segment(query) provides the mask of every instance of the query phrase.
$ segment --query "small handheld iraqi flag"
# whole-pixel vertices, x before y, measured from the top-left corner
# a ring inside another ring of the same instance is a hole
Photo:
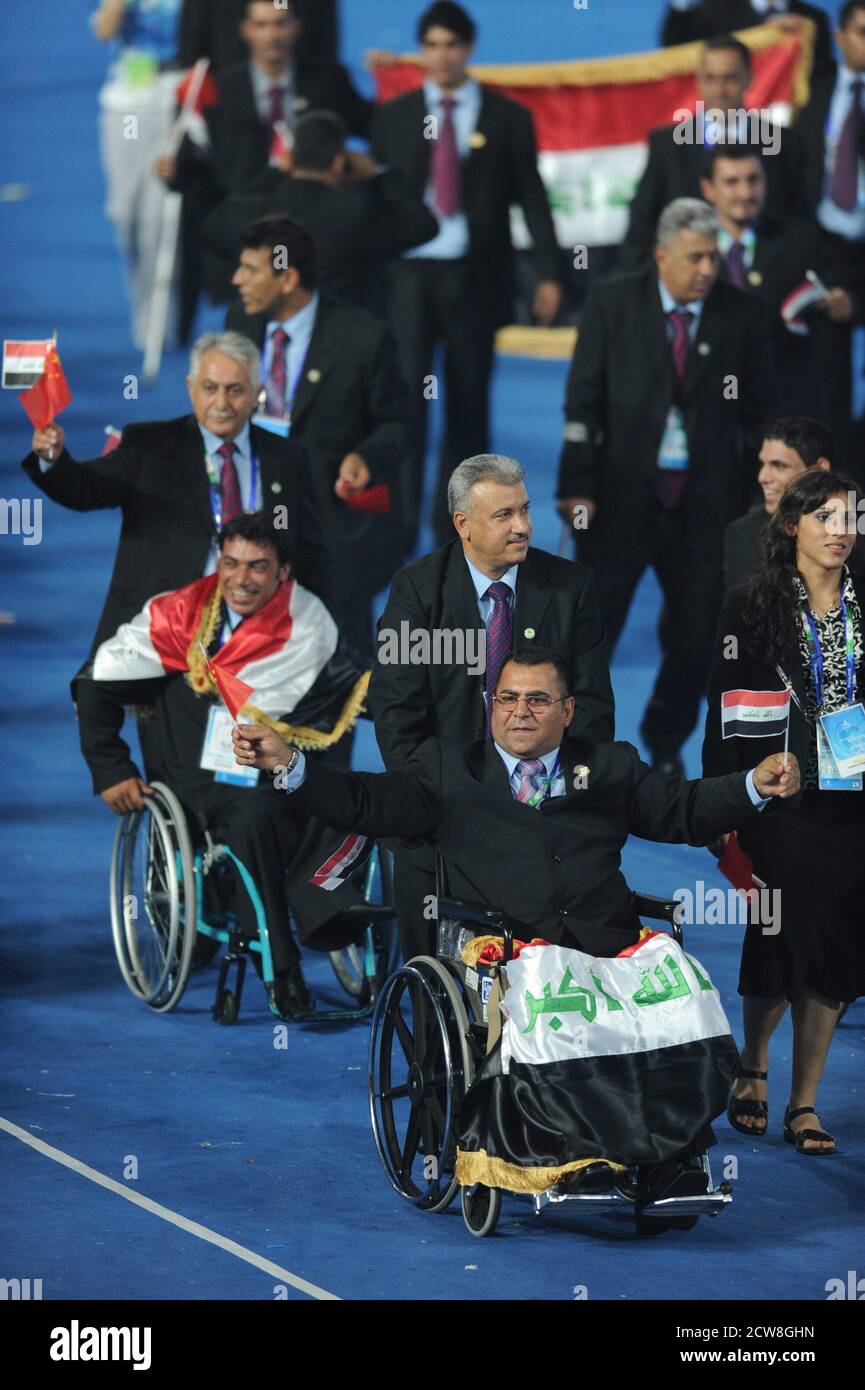
[[[253,693],[254,688],[230,672],[218,670],[210,661],[203,643],[199,643],[209,675],[233,720],[237,721],[240,710]]]
[[[734,736],[760,738],[786,734],[788,729],[790,706],[790,691],[769,691],[731,690],[722,693],[721,704],[722,738],[726,739]]]

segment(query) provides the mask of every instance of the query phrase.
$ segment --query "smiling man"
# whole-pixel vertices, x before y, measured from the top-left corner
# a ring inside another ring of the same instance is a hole
[[[286,897],[285,873],[322,847],[315,868],[332,853],[331,837],[303,816],[276,817],[268,791],[257,788],[258,777],[227,778],[223,753],[231,720],[220,704],[201,646],[218,674],[237,677],[251,687],[248,708],[288,737],[302,738],[305,748],[324,748],[336,741],[338,726],[354,724],[368,678],[337,653],[337,628],[321,601],[292,579],[290,544],[261,512],[236,516],[221,529],[216,572],[174,591],[154,596],[134,618],[97,646],[94,656],[73,682],[82,751],[91,771],[94,791],[117,816],[139,810],[149,789],[121,736],[125,705],[144,703],[156,707],[155,730],[165,777],[187,811],[194,832],[202,817],[214,839],[226,841],[253,876],[264,905],[276,977],[272,987],[275,1006],[284,1017],[298,1017],[311,1009],[288,919],[288,901],[298,908],[290,886]],[[298,875],[304,914],[301,933],[311,932],[346,906],[345,893],[310,892]],[[245,889],[237,888],[234,905],[241,926],[250,935],[256,932],[256,915]]]
[[[573,699],[574,732],[606,741],[614,735],[614,707],[602,627],[591,576],[585,568],[532,547],[532,522],[524,470],[517,460],[503,455],[483,454],[464,460],[449,478],[448,503],[456,535],[450,543],[396,572],[379,626],[379,655],[384,658],[386,633],[403,631],[430,633],[430,650],[435,650],[437,632],[483,633],[486,659],[482,665],[375,661],[369,701],[381,754],[389,770],[400,766],[430,736],[459,741],[487,736],[492,708],[490,699],[503,659],[512,647],[535,643],[555,650],[565,663]],[[412,953],[428,947],[431,922],[423,916],[424,900],[434,891],[432,855],[427,849],[405,849],[396,856],[395,893],[404,949]],[[467,640],[464,650],[477,649]]]
[[[572,962],[574,976],[587,979],[597,963],[638,945],[641,927],[631,891],[620,870],[621,852],[629,833],[654,841],[705,844],[713,832],[769,813],[761,798],[795,796],[799,783],[796,761],[773,753],[752,770],[704,782],[661,779],[644,764],[630,744],[568,735],[575,708],[566,665],[553,650],[522,648],[505,661],[492,706],[491,737],[458,744],[431,737],[397,771],[371,776],[315,766],[262,725],[242,725],[232,733],[238,764],[277,772],[273,795],[339,829],[378,835],[411,834],[434,844],[445,860],[450,895],[506,911],[522,941],[540,937],[547,944],[527,953],[535,960],[554,945],[566,948],[555,960]],[[591,1044],[576,1047],[584,1060],[575,1086],[562,1075],[536,1088],[521,1115],[519,1093],[532,1078],[504,1078],[497,1051],[491,1051],[456,1120],[461,1151],[494,1153],[509,1166],[536,1168],[536,1187],[517,1180],[519,1189],[541,1191],[553,1182],[610,1186],[611,1174],[593,1160],[612,1157],[616,1163],[673,1164],[651,1178],[669,1194],[706,1191],[686,1161],[711,1141],[710,1120],[724,1108],[736,1052],[722,1013],[694,1039],[711,1040],[695,1077],[678,1079],[673,1099],[663,1042],[628,1083],[628,1122],[618,1136],[610,1100],[617,1078],[587,1098],[593,1086]],[[621,1051],[632,1053],[645,1046],[646,1013],[623,1028]],[[468,1160],[460,1180],[510,1187],[509,1175],[481,1174]]]

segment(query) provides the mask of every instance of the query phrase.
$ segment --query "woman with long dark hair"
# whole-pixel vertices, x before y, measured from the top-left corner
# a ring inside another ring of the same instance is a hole
[[[863,659],[864,578],[849,571],[846,562],[855,544],[860,492],[853,481],[835,473],[811,468],[787,486],[766,533],[761,571],[753,581],[729,591],[719,624],[703,753],[704,776],[748,768],[768,753],[788,747],[802,767],[802,791],[796,798],[767,805],[760,819],[739,831],[739,842],[752,862],[754,877],[776,893],[773,921],[755,921],[753,906],[744,944],[738,991],[744,996],[742,1065],[729,1097],[728,1116],[735,1129],[757,1138],[769,1127],[766,1091],[770,1038],[789,1005],[792,1009],[793,1057],[790,1097],[784,1120],[784,1138],[802,1154],[834,1153],[835,1139],[823,1129],[815,1107],[816,1094],[841,1008],[865,992],[865,798],[862,772],[840,777],[820,717],[856,704],[865,694]],[[777,697],[789,690],[788,714]],[[850,726],[865,716],[853,711]]]

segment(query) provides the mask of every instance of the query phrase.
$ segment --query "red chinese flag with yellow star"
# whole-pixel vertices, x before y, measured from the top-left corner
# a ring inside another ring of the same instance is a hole
[[[36,430],[46,429],[61,411],[71,403],[72,395],[55,346],[51,344],[46,353],[43,373],[37,383],[20,396],[21,403]]]

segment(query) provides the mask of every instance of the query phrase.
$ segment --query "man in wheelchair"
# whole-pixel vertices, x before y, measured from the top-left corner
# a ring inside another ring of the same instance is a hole
[[[624,1168],[638,1167],[651,1179],[645,1198],[699,1195],[707,1181],[694,1160],[713,1140],[709,1122],[723,1110],[738,1057],[717,992],[704,971],[669,937],[643,930],[621,869],[620,852],[630,833],[655,841],[707,845],[721,832],[772,810],[769,799],[797,793],[800,773],[792,755],[771,755],[751,772],[697,781],[657,776],[627,742],[597,744],[564,736],[575,707],[562,661],[550,651],[524,648],[501,668],[494,698],[491,739],[461,746],[429,738],[400,770],[375,776],[316,766],[263,725],[241,725],[232,732],[239,765],[276,772],[273,795],[338,827],[376,836],[414,836],[436,845],[445,861],[451,897],[476,900],[506,912],[520,937],[545,942],[526,949],[511,971],[527,966],[518,998],[505,992],[503,1042],[488,1055],[462,1105],[457,1125],[459,1181],[540,1193],[556,1183],[561,1193],[605,1191]],[[628,971],[638,979],[623,1004],[617,996]],[[544,954],[554,964],[541,985]],[[581,1006],[574,1033],[563,1027]],[[591,1031],[599,1015],[606,1043]]]
[[[214,839],[227,844],[251,874],[264,906],[275,975],[274,1005],[283,1018],[301,1019],[314,1011],[289,923],[289,901],[302,936],[309,935],[358,899],[355,888],[341,879],[364,845],[356,836],[352,844],[303,812],[287,816],[254,770],[238,768],[231,753],[230,715],[218,700],[212,673],[246,682],[249,715],[308,751],[330,747],[353,725],[363,704],[369,675],[338,649],[338,631],[323,603],[291,578],[291,555],[284,531],[275,528],[265,513],[238,515],[221,529],[217,571],[177,590],[150,598],[142,611],[97,648],[93,659],[73,680],[82,751],[92,773],[94,790],[118,816],[141,810],[150,787],[140,773],[121,734],[126,706],[155,706],[159,776],[171,785],[186,813],[193,835],[205,827]],[[239,879],[233,886],[232,908],[247,938],[256,934],[255,908]],[[316,869],[327,864],[326,890],[310,883]]]

